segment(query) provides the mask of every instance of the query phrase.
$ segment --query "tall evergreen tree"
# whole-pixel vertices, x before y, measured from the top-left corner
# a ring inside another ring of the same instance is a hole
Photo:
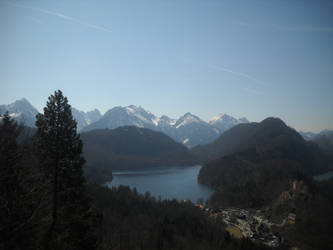
[[[21,226],[25,223],[27,209],[23,206],[24,196],[20,175],[21,173],[21,161],[22,155],[16,140],[22,128],[22,127],[12,120],[8,113],[5,113],[0,121],[0,249],[22,249],[22,242],[26,240],[23,237],[24,231]],[[20,241],[16,241],[20,238]]]
[[[63,96],[62,92],[59,90],[48,98],[47,106],[44,109],[44,114],[37,114],[36,119],[37,132],[34,139],[35,148],[38,153],[40,164],[45,174],[46,180],[49,185],[52,196],[51,209],[51,220],[45,240],[46,247],[52,249],[93,249],[95,245],[95,239],[93,234],[91,208],[91,203],[85,194],[84,181],[82,166],[84,162],[82,155],[82,142],[77,133],[76,122],[73,118],[67,98]]]

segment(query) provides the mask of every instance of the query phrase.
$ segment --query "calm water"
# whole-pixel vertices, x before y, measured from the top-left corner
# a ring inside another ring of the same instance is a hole
[[[329,179],[333,177],[333,171],[329,171],[329,172],[319,175],[313,177],[314,180],[319,181],[324,181]]]
[[[136,187],[137,191],[143,194],[147,191],[149,191],[151,195],[156,197],[161,196],[162,199],[167,199],[190,200],[195,203],[200,197],[205,201],[212,195],[213,190],[206,186],[197,183],[197,177],[201,166],[194,166],[190,167],[183,167],[161,168],[137,170],[133,170],[113,171],[113,178],[112,182],[108,184],[109,187],[123,185],[129,186],[132,188]]]

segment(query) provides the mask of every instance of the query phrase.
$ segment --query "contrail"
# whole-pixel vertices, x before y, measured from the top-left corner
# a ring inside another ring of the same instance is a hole
[[[241,76],[257,83],[263,86],[267,85],[257,79],[247,74],[241,72],[237,72],[224,67],[213,65],[209,64],[208,66],[213,69],[217,70],[222,71],[236,75]]]
[[[189,60],[188,58],[181,57],[179,58],[186,62],[195,63],[201,66],[202,67],[209,68],[220,71],[226,72],[232,74],[237,75],[250,80],[262,86],[266,86],[269,85],[265,83],[250,75],[240,72],[229,69],[224,67],[211,64],[194,62],[193,60]]]
[[[65,15],[61,13],[52,11],[45,9],[38,8],[32,7],[27,7],[22,5],[10,3],[6,3],[8,4],[16,7],[33,10],[36,11],[49,15],[55,16],[59,18],[61,18],[65,20],[74,22],[87,27],[98,30],[106,32],[111,33],[112,31],[104,27],[81,21],[73,17]]]

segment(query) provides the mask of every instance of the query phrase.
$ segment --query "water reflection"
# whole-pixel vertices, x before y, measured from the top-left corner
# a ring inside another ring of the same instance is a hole
[[[113,175],[114,177],[112,182],[108,184],[110,187],[122,185],[130,186],[132,188],[136,187],[137,191],[141,193],[150,192],[151,196],[160,197],[163,199],[167,199],[190,200],[195,203],[198,199],[202,198],[204,200],[208,199],[214,191],[205,185],[198,184],[197,179],[201,166],[193,166],[191,167],[175,167],[134,170],[113,171]]]

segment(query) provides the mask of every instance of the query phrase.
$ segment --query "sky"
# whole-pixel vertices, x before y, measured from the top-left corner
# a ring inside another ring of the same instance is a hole
[[[315,0],[255,0],[249,1],[195,0],[0,0],[0,104],[8,104],[24,97],[41,111],[49,95],[60,88],[73,107],[87,112],[97,107],[102,113],[115,106],[138,105],[159,116],[164,114],[176,119],[188,111],[207,121],[218,113],[226,113],[237,118],[246,117],[251,121],[260,121],[270,116],[281,118],[290,126],[298,130],[318,132],[324,129],[333,129],[333,1]]]

